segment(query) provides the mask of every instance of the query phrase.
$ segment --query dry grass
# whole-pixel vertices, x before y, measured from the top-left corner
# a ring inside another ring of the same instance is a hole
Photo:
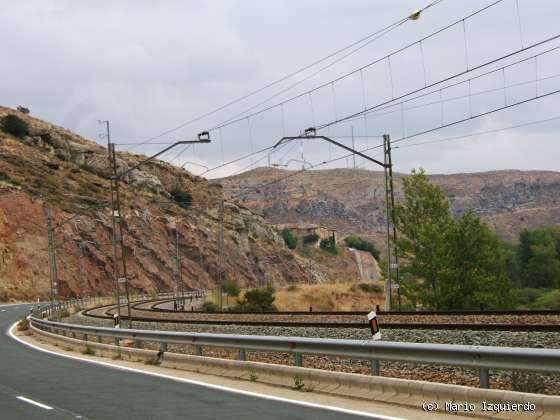
[[[374,309],[376,305],[383,306],[385,298],[385,293],[370,293],[362,291],[358,286],[359,283],[353,282],[351,283],[340,283],[308,285],[292,285],[282,289],[278,289],[276,295],[275,304],[280,311],[308,311],[310,306],[316,311],[328,311],[332,310],[341,311],[366,311]],[[373,284],[378,284],[382,287],[382,282],[377,282]]]

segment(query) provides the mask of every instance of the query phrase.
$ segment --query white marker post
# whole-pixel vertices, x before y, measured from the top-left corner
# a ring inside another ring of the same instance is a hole
[[[120,328],[120,319],[118,314],[114,314],[113,316],[114,324],[114,328]]]
[[[367,316],[373,340],[380,340],[381,338],[381,334],[375,311],[371,311]]]

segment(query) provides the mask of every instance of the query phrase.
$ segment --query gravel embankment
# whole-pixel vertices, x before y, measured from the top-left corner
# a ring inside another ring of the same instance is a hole
[[[401,342],[454,344],[512,347],[560,348],[560,333],[540,332],[527,332],[456,330],[431,330],[419,328],[415,330],[406,329],[388,329],[383,331],[383,340]],[[336,328],[266,327],[223,325],[215,326],[200,324],[183,325],[171,323],[135,322],[133,328],[144,329],[157,329],[171,331],[207,332],[214,333],[332,338],[347,339],[371,339],[368,331],[364,329]],[[474,386],[478,386],[478,374],[475,370],[431,365],[419,365],[397,362],[381,362],[381,371],[383,376],[425,380]],[[554,395],[560,395],[560,375],[540,375],[522,374],[518,375],[505,371],[492,371],[492,388],[513,389],[526,392],[539,392]],[[304,366],[339,371],[370,374],[370,362],[366,361],[317,356],[304,356]],[[247,356],[248,360],[282,364],[294,364],[294,356],[289,354],[248,352]],[[68,321],[87,325],[112,326],[111,321],[86,317],[74,314]],[[237,352],[232,350],[204,348],[205,355],[228,358],[237,358]],[[194,349],[190,346],[169,345],[169,351],[183,353],[194,353]],[[155,344],[144,343],[144,348],[156,348]],[[445,322],[438,318],[435,322]],[[204,316],[207,314],[191,314]]]

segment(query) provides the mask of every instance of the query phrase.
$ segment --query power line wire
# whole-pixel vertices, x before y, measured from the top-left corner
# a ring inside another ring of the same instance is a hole
[[[131,150],[140,146],[144,145],[193,123],[201,120],[253,96],[264,91],[269,88],[287,80],[296,75],[312,68],[348,50],[369,40],[379,34],[396,25],[400,25],[408,20],[412,17],[408,16],[392,23],[366,36],[332,53],[298,69],[266,85],[214,109],[184,122],[155,136],[141,142],[135,144],[127,150]],[[418,12],[424,11],[440,3],[445,0],[435,0],[430,3]]]
[[[318,126],[316,129],[321,130],[362,115],[368,112],[391,103],[427,89],[472,72],[521,53],[560,38],[560,34],[559,34],[533,44],[513,52],[507,54],[479,65],[471,68],[468,70],[462,71],[433,83],[425,87],[419,88],[392,99],[370,107],[361,111],[349,115]]]
[[[329,86],[343,79],[358,73],[369,67],[386,60],[391,57],[446,30],[460,23],[465,20],[469,19],[500,3],[505,0],[498,0],[474,12],[469,15],[450,24],[420,39],[415,41],[365,65],[344,74],[336,78],[322,84],[314,88],[275,104],[267,107],[255,112],[236,119],[229,120],[209,128],[208,131],[213,131],[239,122],[247,118],[253,117],[265,112],[301,98],[314,92]],[[421,90],[420,89],[408,94],[412,94]],[[437,83],[441,83],[449,79],[445,79]],[[431,87],[429,86],[425,86],[424,88]],[[470,70],[476,70],[474,68]]]
[[[445,128],[497,112],[531,102],[535,100],[554,95],[560,93],[560,89],[555,91],[544,94],[515,103],[504,106],[494,110],[479,114],[439,127],[409,135],[392,141],[393,144],[401,142],[411,138],[430,133]],[[342,156],[311,165],[312,167],[293,172],[285,177],[256,186],[240,186],[239,189],[248,189],[259,190],[298,175],[309,170],[353,156],[353,152]],[[359,151],[362,153],[381,148],[384,145],[380,144],[372,147],[365,148]],[[560,119],[560,117],[556,117],[550,119],[534,122],[534,124],[551,121],[554,119]],[[530,125],[532,123],[527,123],[525,124],[520,124],[519,127]],[[238,197],[243,193],[239,192],[234,197]],[[507,127],[504,129],[512,129]]]

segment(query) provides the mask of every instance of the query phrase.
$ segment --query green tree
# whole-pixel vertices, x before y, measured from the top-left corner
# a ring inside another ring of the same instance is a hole
[[[298,240],[297,236],[294,235],[290,229],[286,228],[284,228],[281,233],[282,236],[286,245],[289,249],[295,249],[297,246]]]
[[[375,245],[359,237],[354,235],[350,235],[344,239],[346,246],[359,250],[365,251],[370,253],[378,262],[380,258],[379,250],[375,246]]]
[[[395,222],[400,235],[398,243],[398,250],[404,262],[403,274],[420,279],[420,283],[415,290],[419,301],[429,308],[445,310],[476,309],[487,309],[511,306],[510,288],[505,269],[505,258],[499,239],[476,215],[469,212],[456,220],[451,216],[447,199],[439,187],[432,184],[422,169],[403,179],[404,201],[395,208]]]
[[[29,127],[27,122],[16,115],[10,114],[5,116],[0,119],[0,125],[3,131],[16,137],[20,138],[29,135]]]
[[[521,285],[525,287],[542,288],[555,288],[560,287],[560,229],[556,228],[548,228],[550,229],[523,230],[520,234],[518,253],[520,266]]]
[[[446,271],[445,258],[447,251],[445,244],[445,235],[453,222],[449,212],[449,204],[445,196],[439,187],[432,185],[423,170],[417,172],[413,170],[411,176],[403,178],[403,184],[404,198],[403,202],[395,206],[395,224],[400,235],[398,243],[399,253],[408,263],[405,271],[424,280],[424,287],[420,292],[424,301],[438,293],[438,281]]]
[[[441,280],[441,286],[434,297],[435,307],[443,309],[451,309],[455,310],[504,308],[512,306],[511,287],[507,277],[505,259],[499,239],[477,216],[470,212],[453,221],[448,232],[445,236],[447,251],[446,265],[447,269]]]

